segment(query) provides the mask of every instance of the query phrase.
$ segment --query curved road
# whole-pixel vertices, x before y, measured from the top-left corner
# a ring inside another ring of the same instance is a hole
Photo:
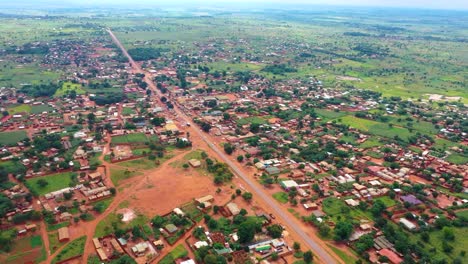
[[[219,155],[225,163],[229,165],[234,172],[247,184],[249,189],[257,196],[261,198],[273,211],[281,220],[284,223],[305,241],[310,249],[313,250],[314,254],[325,263],[337,263],[337,260],[330,255],[321,245],[312,239],[298,226],[291,220],[289,215],[285,213],[285,211],[279,207],[273,199],[267,194],[249,177],[234,163],[214,144],[207,137],[195,124],[192,128],[208,145],[214,151]],[[130,63],[135,70],[141,73],[145,73],[138,64],[134,61],[120,42],[110,29],[106,29],[115,43],[122,51],[124,55],[128,58]],[[161,95],[156,87],[150,77],[145,74],[145,80],[150,88],[157,94],[161,96]],[[188,123],[192,122],[175,104],[174,111]]]

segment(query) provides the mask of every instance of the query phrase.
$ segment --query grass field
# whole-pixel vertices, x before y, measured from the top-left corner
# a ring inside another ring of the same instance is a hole
[[[69,82],[64,82],[61,88],[60,88],[55,92],[54,97],[61,97],[67,94],[72,91],[75,91],[77,95],[78,94],[84,94],[87,92],[82,88],[81,84],[77,84]]]
[[[452,163],[461,165],[462,164],[467,164],[468,162],[468,156],[466,156],[458,154],[450,154],[446,159],[447,161]]]
[[[343,200],[333,197],[323,199],[322,206],[324,212],[336,222],[340,218],[351,218],[357,220],[363,219],[368,220],[371,218],[367,213],[353,208],[348,207]]]
[[[287,193],[283,192],[277,192],[272,195],[274,199],[283,204],[287,203],[289,198]]]
[[[117,136],[112,137],[111,143],[115,144],[134,143],[144,143],[149,142],[149,140],[147,136],[143,133],[134,133],[132,134]]]
[[[371,137],[366,140],[366,141],[359,145],[360,148],[364,148],[364,149],[376,147],[384,145],[382,141],[379,138],[375,137]]]
[[[130,160],[117,163],[120,165],[118,166],[122,166],[137,169],[146,170],[153,169],[159,166],[156,162],[156,160],[150,160],[147,158],[140,158],[138,159]]]
[[[132,149],[133,156],[134,155],[138,156],[142,155],[147,154],[151,152],[150,148],[140,148],[138,149]]]
[[[464,218],[468,219],[468,209],[464,210],[463,210],[456,212],[456,215],[459,217],[466,217]]]
[[[20,86],[23,84],[38,84],[42,82],[48,82],[53,81],[58,79],[60,75],[59,71],[42,70],[40,65],[33,63],[20,65],[16,65],[16,63],[4,62],[0,62],[0,67],[12,67],[7,70],[0,71],[0,87],[6,86],[7,87],[14,85],[15,86]]]
[[[120,181],[131,178],[135,176],[137,176],[142,175],[142,174],[138,172],[128,171],[121,169],[112,168],[110,169],[111,175],[111,179],[114,185],[114,186],[118,186]]]
[[[411,136],[415,134],[414,132],[409,132],[408,129],[396,126],[391,127],[387,124],[378,122],[376,121],[359,118],[352,116],[345,116],[341,118],[341,123],[345,124],[357,129],[371,134],[389,138],[393,138],[397,136],[405,140],[406,140]]]
[[[64,188],[69,187],[72,182],[71,177],[73,173],[67,172],[65,173],[60,173],[48,176],[31,178],[26,180],[26,186],[30,189],[32,193],[39,195],[43,195],[50,192],[59,190]],[[39,179],[45,180],[48,184],[44,187],[40,187],[38,184]]]
[[[24,263],[29,261],[34,260],[34,263],[39,263],[45,260],[46,256],[46,253],[42,239],[40,235],[34,235],[27,237],[21,238],[16,240],[14,244],[11,252],[7,258],[5,263],[11,264],[18,263]]]
[[[39,114],[43,112],[50,112],[54,110],[53,108],[48,105],[43,104],[41,105],[35,105],[31,106],[31,113],[34,114]]]
[[[354,264],[358,258],[354,256],[351,256],[340,249],[339,249],[336,247],[329,245],[329,246],[334,253],[341,259],[343,260],[345,264]]]
[[[58,237],[58,232],[51,232],[53,233],[48,233],[49,247],[50,252],[53,253],[57,251],[61,246],[65,244],[65,242],[59,242]]]
[[[18,104],[20,105],[16,105],[9,108],[8,109],[9,114],[12,115],[20,113],[30,113],[31,111],[31,106],[26,104]]]
[[[374,199],[375,201],[379,200],[383,202],[387,208],[396,205],[396,201],[393,199],[392,199],[388,196],[381,196],[383,197],[379,197]]]
[[[0,132],[0,145],[14,145],[19,141],[21,141],[27,138],[27,134],[26,131],[15,131],[13,132]]]
[[[267,122],[267,120],[266,119],[262,117],[257,117],[256,116],[252,117],[244,118],[237,120],[237,124],[239,125],[254,124],[266,124]]]
[[[182,244],[181,244],[176,247],[159,261],[158,264],[172,264],[174,263],[176,259],[184,257],[188,255],[188,252]]]
[[[464,227],[450,227],[454,230],[455,237],[454,241],[448,241],[447,243],[454,248],[451,253],[444,253],[442,246],[443,241],[446,241],[443,236],[443,230],[437,230],[429,232],[430,236],[428,241],[422,242],[429,248],[434,247],[435,249],[433,252],[429,251],[429,254],[432,260],[436,261],[438,260],[445,259],[452,260],[460,256],[460,251],[466,251],[466,246],[468,242],[468,228]],[[415,242],[421,239],[417,234],[412,233],[408,233],[410,238],[411,242]],[[466,256],[464,259],[466,260]]]
[[[69,259],[69,258],[83,254],[86,240],[86,236],[83,236],[79,238],[72,241],[65,246],[56,257],[52,260],[52,264],[56,263],[63,260]]]
[[[260,63],[256,64],[252,63],[232,63],[221,61],[216,61],[218,62],[208,63],[207,66],[214,70],[223,71],[248,71],[246,70],[253,71],[257,71],[263,68],[265,65]]]
[[[315,111],[319,117],[320,117],[326,121],[329,120],[340,118],[349,114],[348,112],[337,112],[329,110],[323,109],[315,109]]]
[[[185,155],[184,155],[183,159],[174,161],[175,162],[171,162],[170,165],[171,166],[175,168],[183,168],[183,165],[187,163],[188,161],[192,159],[196,159],[200,160],[202,159],[201,155],[202,151],[200,150],[194,150]],[[203,163],[202,161],[202,165],[203,167]]]
[[[107,199],[92,203],[90,204],[94,206],[95,205],[101,205],[103,209],[104,212],[110,205],[113,201],[113,198],[107,198]]]
[[[135,114],[135,110],[131,108],[127,107],[124,107],[122,110],[122,115],[127,116],[129,116]]]
[[[63,227],[69,226],[70,224],[70,222],[68,221],[63,221],[65,222],[61,222],[54,224],[47,224],[47,230],[50,231],[54,231],[59,229]]]

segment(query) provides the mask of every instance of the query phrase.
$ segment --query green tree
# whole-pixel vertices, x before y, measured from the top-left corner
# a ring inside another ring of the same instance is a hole
[[[278,224],[274,224],[267,227],[268,235],[272,237],[273,238],[280,238],[282,235],[283,229],[281,225]]]
[[[252,193],[248,192],[244,192],[242,195],[243,199],[248,202],[249,202],[251,201],[253,197]]]
[[[348,239],[352,233],[353,229],[353,224],[347,221],[338,221],[334,229],[334,239],[337,241],[343,241]]]
[[[293,244],[293,248],[295,251],[299,251],[301,247],[301,244],[300,243],[295,241]]]
[[[313,255],[311,251],[309,250],[305,252],[304,251],[303,258],[304,262],[308,263],[312,263],[313,259]]]
[[[238,229],[239,242],[242,243],[247,243],[252,241],[256,232],[257,227],[257,223],[252,219],[250,219],[246,221],[242,223],[241,223]]]

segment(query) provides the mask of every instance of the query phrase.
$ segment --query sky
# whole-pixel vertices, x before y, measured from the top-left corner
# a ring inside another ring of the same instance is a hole
[[[350,6],[363,6],[386,7],[407,7],[411,8],[468,10],[468,0],[448,0],[444,1],[438,0],[169,0],[79,0],[18,0],[14,1],[6,0],[0,0],[0,8],[4,5],[10,7],[18,6],[22,4],[27,5],[37,6],[45,4],[64,6],[70,5],[71,6],[104,5],[112,7],[123,6],[123,5],[139,7],[146,6],[150,6],[154,7],[161,6],[194,6],[198,5],[205,6],[215,6],[222,7],[223,5],[231,7],[240,7],[253,6],[260,7],[264,6],[269,8],[281,5],[281,7],[289,6],[292,8],[296,5],[327,5]]]

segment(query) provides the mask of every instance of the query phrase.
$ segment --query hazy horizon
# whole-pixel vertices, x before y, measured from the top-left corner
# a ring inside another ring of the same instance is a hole
[[[293,8],[296,6],[312,6],[317,5],[326,6],[361,7],[406,8],[456,10],[468,10],[468,1],[456,0],[447,1],[421,0],[404,1],[402,0],[379,0],[375,1],[369,0],[311,0],[307,1],[303,0],[293,0],[286,3],[280,0],[197,0],[193,1],[183,0],[174,0],[169,3],[165,1],[164,2],[148,0],[54,0],[18,0],[13,3],[12,2],[0,3],[0,8],[23,8],[27,7],[36,8],[47,8],[54,7],[58,8],[71,7],[118,7],[131,6],[136,8],[147,7],[236,7],[259,7],[272,8],[276,7],[281,8]]]

